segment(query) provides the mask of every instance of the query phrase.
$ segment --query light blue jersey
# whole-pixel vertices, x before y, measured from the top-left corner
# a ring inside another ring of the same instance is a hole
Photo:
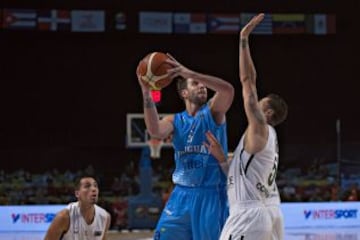
[[[206,137],[205,133],[210,130],[216,137],[223,147],[226,155],[227,153],[226,122],[219,125],[214,122],[209,107],[206,103],[194,116],[190,116],[186,111],[175,114],[174,119],[174,123],[173,144],[175,152],[175,162],[176,166],[173,175],[174,188],[158,222],[154,236],[154,240],[172,240],[176,239],[189,240],[218,240],[223,226],[228,215],[228,211],[226,191],[226,178],[221,169],[216,159],[208,152],[206,146],[202,144],[206,141]]]
[[[203,186],[212,186],[225,185],[226,181],[226,177],[222,172],[217,161],[208,151],[206,147],[203,143],[206,141],[206,137],[205,133],[210,130],[218,140],[224,149],[224,153],[227,155],[226,123],[219,125],[215,123],[208,105],[206,104],[196,113],[195,117],[190,115],[185,111],[175,114],[174,123],[173,143],[175,154],[175,170],[173,174],[173,183],[188,187]]]

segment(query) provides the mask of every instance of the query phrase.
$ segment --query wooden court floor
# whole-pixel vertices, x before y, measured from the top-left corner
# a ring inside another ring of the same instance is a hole
[[[152,239],[153,235],[153,231],[141,231],[123,232],[119,232],[115,231],[117,232],[109,232],[108,235],[108,240],[148,240]]]
[[[349,228],[341,227],[339,228],[313,228],[285,229],[285,233],[284,240],[360,240],[360,227],[351,227]],[[116,231],[109,231],[107,240],[153,240],[153,231],[147,230],[135,230],[131,232],[127,231],[118,232]],[[45,233],[43,232],[0,232],[0,240],[43,240]]]

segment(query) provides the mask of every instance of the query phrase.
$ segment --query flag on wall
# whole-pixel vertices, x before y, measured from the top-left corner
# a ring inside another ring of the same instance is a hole
[[[305,23],[305,14],[273,14],[273,33],[288,34],[299,34],[304,33],[306,32]]]
[[[174,18],[174,33],[181,33],[198,34],[202,34],[206,33],[207,29],[206,22],[206,15],[203,13],[174,13],[173,20]]]
[[[252,32],[252,34],[256,34],[271,35],[273,31],[272,28],[273,28],[272,19],[272,15],[270,14],[265,14],[264,19],[256,26]],[[253,17],[258,14],[252,13],[241,13],[241,28],[245,26],[250,20]]]
[[[111,11],[111,19],[105,19],[105,10],[80,10],[32,9],[0,9],[0,28],[9,29],[22,29],[48,31],[96,32],[104,32],[107,30],[112,30],[122,31],[127,29],[136,31],[136,28],[130,29],[131,25],[127,22],[128,16],[123,12]],[[256,13],[241,13],[237,14],[219,13],[213,13],[209,14],[198,12],[177,12],[143,11],[138,13],[138,32],[142,33],[189,34],[238,34],[241,29]],[[274,34],[310,34],[321,35],[336,34],[336,14],[322,13],[313,14],[291,13],[284,13],[270,14],[266,13],[263,21],[256,26],[252,33],[257,34],[269,35]],[[106,20],[110,26],[106,29]]]
[[[172,33],[172,13],[170,12],[140,12],[139,15],[139,31],[142,33]]]
[[[239,32],[240,30],[240,14],[209,14],[208,17],[208,31],[209,33],[230,34],[235,34]]]
[[[71,19],[70,12],[65,10],[39,10],[38,13],[38,28],[39,30],[50,31],[57,31],[59,30],[70,31],[71,27]]]
[[[319,35],[331,34],[335,34],[336,32],[336,15],[332,14],[314,14],[314,34]]]
[[[307,33],[311,34],[320,35],[332,34],[336,34],[336,15],[334,14],[308,14],[306,17],[306,27]]]
[[[119,12],[115,14],[115,29],[118,30],[125,30],[127,26],[126,23],[126,14],[123,12]]]
[[[104,32],[105,30],[105,12],[101,10],[73,10],[71,13],[71,28],[73,32]]]
[[[37,18],[36,20],[37,15],[36,10],[30,9],[4,9],[3,12],[3,27],[6,29],[35,29],[37,25]]]

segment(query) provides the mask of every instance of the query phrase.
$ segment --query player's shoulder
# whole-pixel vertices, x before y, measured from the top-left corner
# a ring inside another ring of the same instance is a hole
[[[107,210],[102,207],[100,207],[100,206],[95,204],[95,208],[98,210],[101,215],[106,216],[110,215],[110,214]]]
[[[60,222],[64,222],[66,223],[70,221],[70,210],[67,208],[65,208],[63,209],[57,213],[56,217]]]

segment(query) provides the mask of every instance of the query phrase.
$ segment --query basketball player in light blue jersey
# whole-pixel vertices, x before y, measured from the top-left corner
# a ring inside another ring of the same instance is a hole
[[[154,103],[151,96],[149,87],[145,85],[137,74],[142,91],[144,102],[144,111],[146,127],[152,137],[164,139],[172,135],[175,159],[175,168],[172,178],[175,186],[158,222],[154,236],[154,240],[172,240],[176,239],[189,240],[218,240],[223,226],[228,215],[226,191],[226,177],[216,160],[208,151],[204,144],[206,139],[205,132],[209,131],[213,132],[225,152],[227,152],[227,139],[225,114],[230,107],[234,96],[234,89],[231,84],[217,77],[199,73],[185,67],[170,56],[168,63],[175,67],[167,71],[172,78],[177,80],[177,89],[180,96],[185,102],[185,111],[169,115],[160,120]],[[207,88],[215,92],[214,96],[207,102]]]

